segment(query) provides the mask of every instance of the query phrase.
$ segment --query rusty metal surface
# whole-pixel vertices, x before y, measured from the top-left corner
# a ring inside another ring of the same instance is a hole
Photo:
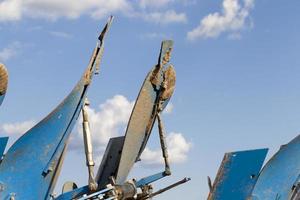
[[[122,152],[120,163],[117,174],[116,180],[117,184],[122,184],[125,182],[128,175],[131,169],[134,164],[139,158],[144,149],[147,142],[149,138],[153,125],[156,118],[158,102],[161,95],[162,89],[161,83],[163,82],[165,69],[164,68],[167,63],[165,63],[170,57],[170,52],[173,47],[173,41],[163,41],[160,53],[159,60],[159,64],[154,67],[148,74],[142,86],[138,96],[129,121],[126,132],[124,146]],[[162,109],[168,104],[164,103]],[[168,103],[168,99],[164,101]]]
[[[8,73],[4,65],[0,63],[0,95],[6,94],[5,93],[7,89],[8,81]]]
[[[1,105],[4,99],[8,84],[8,73],[4,65],[0,63],[0,105]]]
[[[171,64],[166,70],[164,74],[164,80],[163,85],[164,89],[161,96],[162,100],[166,100],[171,98],[172,94],[174,93],[176,80],[176,73],[174,68]]]
[[[300,174],[300,135],[299,135],[289,143],[282,146],[278,152],[272,157],[264,167],[258,179],[253,191],[251,200],[287,199],[288,199],[291,193],[295,187],[297,181]]]
[[[211,190],[208,197],[208,200],[234,200],[246,200],[250,196],[255,183],[256,183],[258,176],[266,156],[268,149],[259,149],[255,150],[245,151],[226,153],[224,157],[218,172]]]
[[[156,100],[154,106],[153,105],[152,119],[150,120],[146,129],[146,133],[150,133],[145,135],[146,136],[140,149],[136,160],[140,160],[139,159],[148,141],[153,125],[154,122],[156,118],[157,112],[159,112],[163,111],[169,102],[170,98],[174,94],[169,92],[174,92],[176,79],[175,71],[174,67],[171,64],[163,62],[165,63],[163,65],[161,62],[160,66],[162,66],[161,69],[159,77],[161,77],[161,80],[160,85],[152,85],[154,86],[154,90],[156,93]],[[162,59],[161,57],[165,57],[165,53],[167,53],[168,54],[167,61],[169,61],[172,49],[173,49],[173,41],[171,40],[166,40],[162,42],[161,52],[160,55],[159,60],[163,60]],[[169,91],[168,97],[169,98],[163,99],[162,97],[165,91]],[[174,73],[169,73],[168,71],[172,71]],[[171,83],[170,85],[170,80],[172,80]],[[169,89],[169,88],[174,88],[170,90]],[[171,77],[168,76],[171,75]]]

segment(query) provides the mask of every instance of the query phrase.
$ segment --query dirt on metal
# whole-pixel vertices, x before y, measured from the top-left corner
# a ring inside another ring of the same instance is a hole
[[[162,63],[163,65],[167,64],[170,60],[171,56],[172,48],[169,48],[164,57],[163,58]]]
[[[2,95],[6,93],[8,82],[8,73],[4,65],[0,63],[0,95]]]
[[[164,79],[163,84],[164,90],[162,94],[161,99],[164,100],[169,99],[172,95],[175,89],[176,77],[176,73],[172,65],[170,65],[166,70],[164,73]]]

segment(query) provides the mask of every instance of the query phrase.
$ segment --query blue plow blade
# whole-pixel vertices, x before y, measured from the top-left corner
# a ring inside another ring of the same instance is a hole
[[[298,199],[296,198],[290,198],[293,194],[294,190],[299,189],[299,185],[300,163],[300,135],[299,135],[289,143],[282,146],[278,152],[270,159],[263,169],[258,179],[253,191],[252,195],[251,200],[283,200]]]
[[[25,200],[38,200],[49,199],[56,183],[57,178],[59,174],[69,137],[80,112],[93,76],[101,60],[103,49],[103,34],[93,53],[92,57],[88,66],[80,80],[68,96],[63,100],[61,104],[46,117],[17,140],[8,151],[1,163],[0,168],[0,199],[4,200],[13,198]]]
[[[251,194],[253,188],[257,180],[258,176],[263,164],[268,151],[268,149],[258,149],[256,150],[242,151],[236,152],[226,153],[224,157],[208,197],[208,200],[246,200]]]

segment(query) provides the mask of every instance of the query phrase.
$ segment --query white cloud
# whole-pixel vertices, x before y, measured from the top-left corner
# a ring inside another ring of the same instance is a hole
[[[0,3],[0,21],[16,21],[22,19],[23,17],[40,18],[52,20],[56,20],[60,18],[75,19],[85,15],[93,18],[100,19],[112,14],[120,13],[126,16],[140,18],[150,22],[154,22],[158,24],[177,23],[187,22],[187,18],[185,13],[177,13],[173,10],[167,10],[158,12],[152,9],[146,11],[140,7],[154,7],[160,7],[174,1],[175,0],[142,0],[139,4],[128,0],[62,0],[5,0]]]
[[[96,151],[101,151],[107,147],[105,146],[111,137],[118,136],[125,133],[125,127],[128,122],[134,103],[127,100],[123,95],[117,95],[110,99],[109,99],[104,103],[99,106],[99,110],[95,110],[89,107],[88,110],[90,125],[93,141],[93,146]],[[80,118],[76,133],[73,134],[70,145],[71,149],[83,148],[82,132],[82,128],[81,124],[82,118]]]
[[[18,0],[5,0],[0,2],[0,21],[15,21],[20,19],[22,14],[21,13],[22,1]]]
[[[15,56],[16,56],[16,55],[19,51],[21,47],[21,43],[17,41],[16,41],[12,43],[6,47],[1,50],[0,51],[0,62],[6,61],[10,59]]]
[[[73,19],[77,18],[83,15],[86,15],[97,18],[102,18],[115,12],[129,12],[131,7],[130,3],[126,0],[75,0],[77,1],[69,0],[10,0],[5,0],[0,3],[0,21],[16,20],[20,20],[23,16],[27,17],[40,18],[44,18],[52,20],[62,17]]]
[[[157,9],[165,7],[172,5],[170,4],[180,3],[181,6],[193,5],[197,3],[197,0],[140,0],[139,2],[139,6],[144,9],[147,8],[155,8]]]
[[[233,32],[235,33],[240,31],[246,27],[250,12],[254,6],[254,0],[223,0],[223,8],[222,13],[217,12],[208,15],[202,19],[198,27],[187,33],[187,38],[190,40],[195,40],[199,38],[216,38],[221,34],[225,32]]]
[[[171,133],[167,135],[167,142],[169,158],[171,163],[182,163],[186,161],[187,159],[187,154],[191,148],[192,144],[186,140],[182,134],[180,133],[171,132]],[[141,159],[144,165],[159,165],[163,163],[164,163],[161,150],[159,149],[155,150],[151,150],[151,149],[147,147],[143,153],[141,157]]]
[[[155,12],[145,13],[142,15],[145,20],[151,22],[153,22],[157,24],[162,24],[179,23],[186,23],[187,21],[187,17],[185,13],[177,13],[176,11],[172,10],[166,10],[168,11],[160,12]]]
[[[0,130],[6,134],[11,135],[20,135],[25,133],[26,132],[36,124],[37,123],[33,120],[29,120],[29,121],[20,122],[12,123],[6,123],[0,126]]]

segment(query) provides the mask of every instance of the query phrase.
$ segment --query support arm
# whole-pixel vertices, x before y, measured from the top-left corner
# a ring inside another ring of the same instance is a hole
[[[89,124],[88,117],[87,108],[89,105],[89,103],[87,99],[86,98],[82,109],[83,123],[83,133],[85,152],[86,160],[86,164],[88,168],[89,178],[88,184],[89,188],[91,191],[95,191],[97,188],[97,184],[95,180],[94,172],[94,168],[95,164],[93,159],[93,155],[92,142]]]
[[[161,113],[160,110],[157,114],[158,124],[159,133],[160,141],[162,151],[163,159],[164,157],[165,167],[165,172],[164,172],[166,176],[172,175],[171,174],[171,173],[169,161],[167,146],[165,134],[164,127],[161,117]]]

